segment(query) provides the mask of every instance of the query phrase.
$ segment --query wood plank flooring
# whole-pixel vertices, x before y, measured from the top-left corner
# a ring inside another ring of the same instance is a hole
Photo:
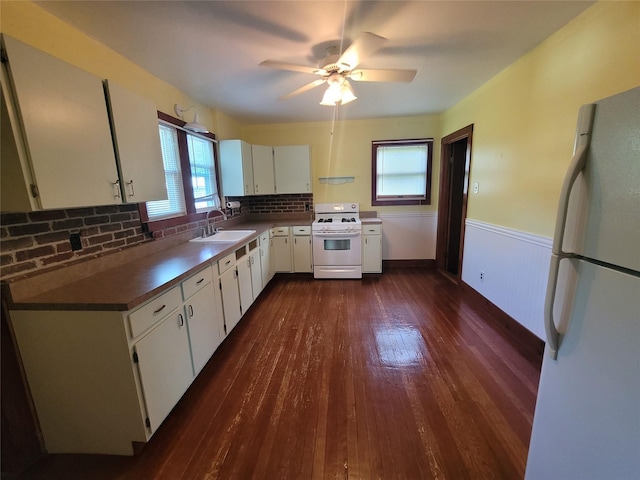
[[[523,478],[539,376],[540,359],[491,319],[493,309],[436,271],[397,268],[362,280],[315,280],[305,276],[278,276],[273,280],[211,360],[150,442],[134,457],[74,455],[50,455],[20,477],[26,479],[400,479],[516,479]]]

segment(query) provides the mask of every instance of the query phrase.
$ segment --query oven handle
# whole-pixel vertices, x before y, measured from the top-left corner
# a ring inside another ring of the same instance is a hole
[[[313,232],[313,236],[322,237],[353,237],[360,236],[362,232],[358,231],[354,231],[356,232]]]

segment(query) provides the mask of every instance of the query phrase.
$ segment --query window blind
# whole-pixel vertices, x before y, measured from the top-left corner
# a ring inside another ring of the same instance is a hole
[[[426,187],[428,150],[426,145],[411,145],[401,146],[397,145],[385,146],[379,145],[377,149],[376,168],[377,176],[376,183],[378,199],[399,197],[417,199],[426,199]]]
[[[183,190],[177,134],[176,129],[160,123],[159,131],[165,174],[165,178],[168,196],[167,200],[154,201],[146,203],[148,216],[150,220],[156,220],[183,215],[186,213],[185,199]]]

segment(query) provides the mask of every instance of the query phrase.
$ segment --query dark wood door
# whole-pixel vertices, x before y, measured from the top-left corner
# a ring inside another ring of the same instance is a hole
[[[462,264],[464,231],[469,178],[472,128],[472,124],[442,139],[441,150],[441,170],[440,193],[438,213],[438,233],[436,255],[436,261],[438,268],[447,271],[456,277],[460,277]]]

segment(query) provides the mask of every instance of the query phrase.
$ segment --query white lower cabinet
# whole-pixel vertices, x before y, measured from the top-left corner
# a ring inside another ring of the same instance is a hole
[[[261,259],[261,250],[258,246],[249,252],[249,258],[248,263],[250,268],[251,276],[251,282],[253,301],[258,297],[261,292],[263,288],[262,272]]]
[[[241,315],[245,313],[252,304],[254,299],[252,285],[252,277],[249,256],[245,253],[238,258],[236,266],[237,272],[238,288],[240,297]]]
[[[382,225],[363,225],[362,246],[362,273],[382,273]]]
[[[183,297],[185,298],[184,313],[187,321],[194,374],[197,375],[211,357],[221,342],[222,338],[219,329],[220,320],[218,316],[212,282],[212,274],[211,267],[209,266],[182,283]]]
[[[179,309],[173,311],[152,330],[134,345],[134,361],[138,367],[141,384],[146,406],[148,422],[148,428],[154,433],[190,385],[194,377],[192,364],[187,326],[183,313]]]
[[[290,237],[290,227],[272,227],[271,252],[274,272],[293,272],[292,259],[292,253]]]
[[[218,262],[218,266],[220,275],[219,283],[222,296],[223,309],[224,313],[224,330],[227,336],[239,321],[242,315],[237,277],[238,273],[235,267],[235,252],[226,256]]]
[[[260,263],[261,267],[262,281],[262,287],[263,289],[274,276],[271,259],[270,232],[266,231],[261,234],[259,238]]]
[[[134,453],[132,443],[148,441],[216,350],[224,337],[230,333],[270,278],[262,273],[271,271],[264,265],[269,263],[268,231],[260,244],[255,239],[201,270],[131,311],[82,311],[12,310],[10,318],[47,452],[130,455]]]
[[[312,251],[311,226],[292,226],[293,234],[293,272],[313,272],[312,257]]]

